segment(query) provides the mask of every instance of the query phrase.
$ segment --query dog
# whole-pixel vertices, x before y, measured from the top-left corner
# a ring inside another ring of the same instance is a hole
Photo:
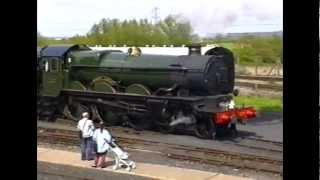
[[[115,160],[115,165],[113,166],[113,170],[116,170],[120,168],[121,167],[125,167],[127,171],[129,171],[130,173],[131,170],[136,168],[136,163],[131,160],[129,160],[129,156],[130,156],[128,153],[123,151],[116,143],[114,139],[113,138],[109,144],[110,146],[110,153],[111,151],[113,155]]]

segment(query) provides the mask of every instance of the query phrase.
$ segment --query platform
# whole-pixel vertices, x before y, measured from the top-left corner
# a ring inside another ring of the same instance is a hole
[[[91,166],[93,162],[81,161],[79,153],[72,152],[60,150],[56,150],[38,147],[37,149],[38,171],[49,174],[49,172],[42,172],[45,171],[49,171],[50,164],[53,165],[58,165],[62,166],[65,171],[70,173],[70,170],[66,171],[66,168],[73,168],[72,174],[63,174],[63,176],[70,176],[74,175],[81,176],[81,173],[75,173],[75,171],[84,171],[93,170],[96,172],[91,171],[85,174],[86,177],[82,177],[82,179],[101,179],[101,177],[104,173],[104,178],[113,179],[148,179],[171,180],[236,180],[250,180],[248,178],[226,175],[218,173],[187,169],[166,166],[153,164],[143,163],[136,162],[138,167],[130,172],[125,171],[124,169],[120,169],[116,171],[112,171],[112,165],[109,166],[103,169],[99,169],[93,168]],[[53,171],[58,171],[56,166],[50,170]],[[111,159],[107,159],[107,161],[112,161]],[[42,167],[47,166],[46,169]]]

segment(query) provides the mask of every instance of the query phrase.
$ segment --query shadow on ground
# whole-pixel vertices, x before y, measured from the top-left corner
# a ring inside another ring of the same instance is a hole
[[[223,142],[224,141],[239,142],[243,139],[250,138],[255,138],[260,139],[264,137],[262,136],[257,135],[255,132],[246,131],[242,130],[238,130],[237,135],[235,136],[229,133],[230,134],[225,134],[225,135],[221,137],[218,137],[215,139]]]
[[[271,112],[261,112],[256,118],[249,122],[247,123],[250,125],[267,125],[283,123],[283,113],[281,112],[277,113]]]

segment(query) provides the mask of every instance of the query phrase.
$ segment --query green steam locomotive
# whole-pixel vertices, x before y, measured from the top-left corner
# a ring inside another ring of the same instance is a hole
[[[139,129],[155,129],[168,133],[178,130],[194,132],[200,138],[213,138],[217,133],[229,131],[236,132],[236,122],[244,122],[255,117],[255,111],[252,107],[244,108],[236,108],[233,103],[234,85],[234,58],[231,51],[222,47],[217,47],[210,50],[203,56],[196,53],[199,49],[190,46],[190,54],[184,56],[152,55],[136,53],[135,49],[127,53],[116,50],[93,50],[84,45],[66,45],[62,46],[49,46],[38,49],[37,63],[38,67],[38,118],[52,120],[59,116],[63,116],[73,120],[79,120],[81,113],[85,111],[90,112],[92,119],[104,122],[109,125],[124,125]]]

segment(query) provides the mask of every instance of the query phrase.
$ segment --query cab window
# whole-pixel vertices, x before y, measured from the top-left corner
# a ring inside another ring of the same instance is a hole
[[[59,64],[60,62],[58,58],[44,58],[43,60],[44,68],[45,72],[59,72],[60,70]]]
[[[50,59],[49,63],[50,65],[50,72],[58,72],[59,70],[59,60],[55,58],[51,58],[53,59]]]

